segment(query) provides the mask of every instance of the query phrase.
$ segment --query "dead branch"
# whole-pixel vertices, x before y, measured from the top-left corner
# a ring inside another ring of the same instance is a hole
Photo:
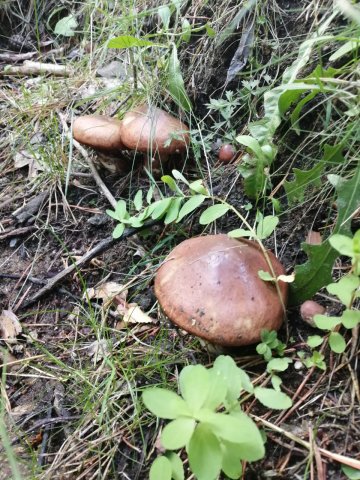
[[[73,75],[73,70],[68,67],[64,65],[51,64],[31,61],[27,60],[20,66],[6,66],[0,73],[0,74],[4,76],[17,75],[23,76],[32,75],[36,75],[49,74],[57,76],[68,77]]]
[[[78,271],[80,267],[87,263],[96,256],[106,251],[114,245],[118,240],[113,238],[112,235],[104,239],[93,248],[86,253],[78,260],[71,265],[60,272],[49,280],[44,287],[39,290],[32,298],[23,304],[21,308],[26,308],[33,304],[50,291],[59,283],[69,276],[72,272],[76,270]],[[125,230],[120,240],[124,240],[136,234],[141,230],[151,227],[159,223],[159,220],[153,220],[146,223],[140,228],[129,228]]]

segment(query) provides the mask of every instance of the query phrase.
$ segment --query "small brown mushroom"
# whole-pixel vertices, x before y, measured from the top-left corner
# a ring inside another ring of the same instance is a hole
[[[320,314],[324,314],[326,310],[323,306],[316,302],[312,300],[307,300],[301,305],[300,309],[300,313],[302,320],[309,324],[310,326],[315,327],[316,327],[315,323],[313,319],[315,315]]]
[[[280,298],[275,284],[261,280],[258,274],[258,270],[270,271],[267,259],[257,243],[245,239],[237,240],[224,235],[210,235],[187,240],[178,245],[169,255],[158,271],[155,280],[155,293],[164,312],[178,326],[210,342],[226,346],[240,346],[259,342],[262,329],[278,330],[282,324],[288,288],[286,283],[279,281]],[[267,255],[276,276],[284,273],[283,267],[273,254],[268,250]]]
[[[126,113],[122,121],[122,140],[125,146],[129,149],[149,154],[155,161],[153,166],[158,167],[160,163],[166,162],[169,155],[176,153],[182,153],[187,149],[190,140],[188,127],[182,122],[166,112],[158,108],[146,105],[142,105]]]
[[[74,121],[73,128],[73,136],[78,142],[104,152],[115,152],[124,149],[124,145],[121,139],[121,121],[110,117],[98,115],[87,115],[79,117]]]
[[[226,163],[230,163],[234,158],[236,153],[236,151],[233,146],[234,145],[228,144],[223,144],[220,148],[218,153],[218,157],[219,161],[226,164]]]

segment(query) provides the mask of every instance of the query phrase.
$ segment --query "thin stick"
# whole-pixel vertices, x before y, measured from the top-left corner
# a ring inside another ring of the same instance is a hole
[[[6,76],[15,75],[25,76],[28,75],[32,75],[51,74],[51,75],[67,77],[73,75],[73,70],[63,65],[42,63],[40,62],[36,62],[29,60],[25,60],[22,66],[13,66],[5,68],[0,71],[0,75]]]
[[[77,270],[96,256],[104,252],[113,246],[118,241],[111,236],[109,236],[100,242],[92,249],[85,254],[78,260],[68,267],[60,272],[49,280],[44,287],[39,290],[33,297],[33,298],[24,303],[21,308],[26,308],[37,301],[56,286],[60,282],[75,270]],[[143,229],[151,227],[159,223],[159,220],[153,220],[146,223],[140,228],[127,228],[120,239],[121,241],[134,235]]]
[[[259,422],[272,430],[282,434],[288,438],[301,445],[311,451],[311,444],[297,436],[275,425],[270,422],[259,417],[255,415],[251,414],[251,416],[254,420]],[[323,448],[319,447],[318,449],[321,454],[326,457],[345,465],[347,465],[355,469],[360,470],[360,461],[355,459],[331,452]]]

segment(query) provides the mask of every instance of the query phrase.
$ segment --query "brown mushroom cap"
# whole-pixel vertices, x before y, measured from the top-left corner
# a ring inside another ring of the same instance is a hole
[[[142,105],[131,111],[127,112],[124,117],[122,123],[122,140],[125,146],[129,149],[144,152],[158,153],[160,155],[165,154],[165,155],[182,152],[187,148],[190,140],[188,127],[182,122],[166,112],[158,108],[146,105]]]
[[[282,324],[284,312],[282,303],[286,303],[288,287],[286,283],[279,281],[279,288],[281,292],[282,302],[279,298],[276,287],[273,283],[261,280],[258,275],[258,270],[271,271],[263,253],[257,243],[245,239],[237,240],[224,235],[211,235],[203,237],[193,238],[181,243],[172,251],[158,271],[155,280],[155,293],[164,312],[173,322],[183,329],[216,344],[227,346],[240,346],[259,342],[262,329],[278,330]],[[284,268],[272,253],[268,251],[268,256],[276,276],[284,273]]]
[[[99,115],[88,115],[79,117],[74,121],[73,128],[73,135],[74,139],[83,144],[105,152],[111,152],[118,151],[125,148],[121,139],[121,121],[113,118]]]
[[[228,163],[232,161],[234,159],[236,152],[235,148],[230,144],[223,144],[220,148],[218,154],[218,158],[220,162],[224,163]]]

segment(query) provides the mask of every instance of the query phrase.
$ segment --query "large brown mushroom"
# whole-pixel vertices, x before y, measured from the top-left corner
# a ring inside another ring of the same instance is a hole
[[[158,271],[155,280],[155,293],[163,310],[170,320],[183,329],[213,343],[228,346],[239,346],[259,342],[262,329],[278,330],[282,324],[287,296],[287,284],[279,280],[277,289],[274,283],[261,280],[258,274],[259,269],[278,276],[284,273],[283,267],[271,252],[267,250],[267,259],[257,243],[243,239],[238,240],[230,238],[226,235],[210,235],[190,239],[179,244],[169,255]],[[273,271],[269,268],[268,259],[271,263]]]
[[[140,106],[126,113],[122,121],[122,140],[125,146],[129,149],[148,154],[148,158],[152,158],[153,166],[158,167],[160,163],[166,162],[170,154],[180,154],[187,149],[190,140],[188,127],[179,120],[161,109],[152,106],[144,105]]]

